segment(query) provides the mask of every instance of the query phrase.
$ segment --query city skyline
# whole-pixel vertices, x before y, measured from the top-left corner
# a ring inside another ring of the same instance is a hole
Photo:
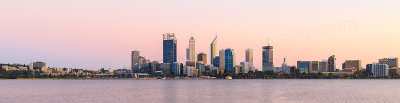
[[[131,64],[131,51],[140,51],[141,55],[156,61],[162,62],[162,39],[160,35],[167,32],[175,33],[178,41],[177,56],[178,61],[183,63],[186,59],[185,53],[190,35],[196,38],[196,53],[204,52],[209,56],[210,43],[218,31],[218,38],[217,51],[226,48],[231,48],[235,50],[237,64],[245,60],[245,48],[254,49],[254,64],[260,71],[261,67],[261,47],[270,44],[274,47],[274,66],[282,65],[284,57],[290,57],[290,63],[295,65],[297,61],[322,61],[332,55],[337,55],[336,67],[340,68],[342,63],[346,60],[362,60],[361,66],[375,62],[380,58],[400,57],[400,49],[398,45],[400,34],[396,27],[400,26],[398,7],[400,1],[390,0],[383,2],[369,0],[357,1],[348,1],[344,4],[340,1],[330,1],[322,2],[316,1],[311,4],[306,4],[299,1],[257,1],[251,2],[237,1],[227,4],[222,1],[192,1],[182,2],[177,5],[173,3],[177,1],[163,1],[159,2],[145,1],[131,1],[130,3],[114,1],[79,2],[51,1],[41,2],[31,1],[21,2],[9,0],[3,0],[0,4],[3,15],[0,20],[0,34],[6,39],[0,40],[0,46],[4,48],[1,52],[0,63],[13,63],[28,64],[30,60],[46,62],[50,67],[62,67],[85,68],[95,70],[101,68],[128,68]],[[209,5],[205,7],[199,5]]]

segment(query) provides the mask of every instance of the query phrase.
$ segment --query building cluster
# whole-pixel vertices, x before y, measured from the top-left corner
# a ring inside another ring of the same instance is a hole
[[[98,71],[92,70],[77,69],[67,68],[49,67],[48,68],[45,62],[35,62],[31,61],[30,60],[29,65],[21,64],[0,64],[1,69],[3,69],[7,71],[30,71],[33,73],[37,73],[40,75],[49,75],[53,76],[68,75],[87,76],[94,75],[98,73]]]
[[[140,51],[132,51],[132,71],[136,73],[160,74],[164,75],[183,76],[193,77],[226,74],[232,74],[247,73],[257,71],[254,65],[253,58],[253,49],[245,49],[245,60],[236,65],[236,54],[234,49],[229,48],[217,50],[217,36],[211,41],[210,50],[210,59],[207,61],[207,55],[204,51],[196,55],[196,41],[194,37],[190,37],[188,46],[186,50],[186,63],[179,63],[177,60],[177,40],[174,33],[165,33],[163,36],[163,62],[153,61],[139,55]],[[398,58],[386,58],[380,59],[378,63],[369,64],[363,69],[361,65],[361,60],[347,60],[342,64],[342,68],[340,70],[337,66],[335,54],[327,58],[327,60],[315,61],[297,61],[297,65],[291,65],[288,57],[284,57],[284,63],[279,67],[274,67],[273,46],[268,45],[262,47],[262,71],[284,74],[292,74],[296,72],[303,74],[307,74],[311,73],[316,74],[320,73],[324,74],[347,75],[351,75],[358,71],[364,71],[368,75],[377,77],[393,75],[399,75],[398,62]]]

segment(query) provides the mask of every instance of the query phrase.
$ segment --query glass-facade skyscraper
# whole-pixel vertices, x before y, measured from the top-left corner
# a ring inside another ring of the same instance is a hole
[[[264,72],[267,71],[274,71],[273,58],[273,46],[264,46],[262,52],[262,68]]]
[[[174,33],[166,33],[164,34],[163,35],[163,63],[172,63],[177,62],[177,40]]]
[[[233,73],[231,74],[235,73],[235,66],[236,64],[235,65],[236,60],[235,62],[236,57],[235,59],[235,54],[233,49],[227,48],[229,49],[225,49],[225,73]]]
[[[210,56],[211,54],[211,60],[210,58],[211,61],[212,66],[214,63],[213,62],[215,61],[213,61],[216,56],[216,51],[217,39],[217,35],[212,42],[211,45],[211,51]]]

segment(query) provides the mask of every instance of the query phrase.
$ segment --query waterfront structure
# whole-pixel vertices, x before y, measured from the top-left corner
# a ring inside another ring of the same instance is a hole
[[[164,34],[163,35],[163,63],[172,63],[177,62],[177,40],[174,33],[166,33]]]
[[[190,60],[195,61],[196,60],[195,47],[195,41],[194,37],[191,37],[189,40],[189,48],[187,50],[187,60]]]
[[[253,62],[253,49],[246,49],[245,54],[245,62],[246,62],[250,63],[248,64],[252,66],[254,65]]]
[[[216,52],[217,48],[216,50],[217,46],[216,48],[217,44],[217,35],[212,42],[211,45],[211,53],[210,54],[211,58],[210,56],[211,60],[210,58],[211,63],[209,64],[213,65],[214,63],[214,61],[213,61],[216,56]]]
[[[261,49],[263,49],[262,52],[262,69],[265,73],[267,71],[272,71],[274,70],[273,59],[273,46],[265,46]]]
[[[131,56],[131,69],[134,70],[134,67],[136,63],[137,65],[140,55],[140,51],[132,51]]]
[[[377,63],[373,63],[373,65],[372,63],[368,69],[370,69],[373,76],[376,77],[384,77],[389,75],[389,69],[387,64]]]
[[[298,61],[297,64],[299,71],[299,73],[304,73],[308,74],[310,70],[312,65],[311,61]]]
[[[328,67],[328,61],[327,60],[323,60],[319,62],[319,72],[329,72]]]
[[[342,68],[344,69],[348,69],[357,70],[355,71],[361,70],[361,60],[347,60],[342,64]]]
[[[160,68],[163,74],[168,75],[172,74],[171,73],[171,71],[172,63],[162,63],[160,66]]]
[[[198,56],[198,60],[197,61],[201,62],[203,64],[207,64],[207,55],[204,53],[199,53]]]
[[[236,60],[234,50],[229,48],[227,49],[225,49],[225,73],[230,73],[234,74],[235,72],[235,67],[236,63],[235,58]]]
[[[318,73],[319,71],[319,61],[311,61],[311,66],[310,73]]]
[[[334,72],[336,68],[336,59],[335,55],[333,55],[329,57],[328,60],[328,71],[326,72]]]
[[[224,72],[225,70],[225,49],[221,49],[219,52],[219,60],[220,64],[219,62],[219,67],[220,71]],[[223,74],[222,72],[221,74]]]

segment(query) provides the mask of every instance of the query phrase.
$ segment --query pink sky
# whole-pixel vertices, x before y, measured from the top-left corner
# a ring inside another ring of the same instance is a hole
[[[188,45],[189,39],[192,33],[196,39],[196,53],[205,52],[209,57],[210,45],[216,31],[219,33],[217,49],[234,48],[237,56],[237,63],[244,61],[245,49],[250,48],[254,49],[254,61],[257,68],[261,68],[261,47],[267,45],[267,41],[274,46],[274,60],[276,66],[280,66],[285,56],[289,57],[293,65],[299,60],[321,60],[326,59],[333,54],[337,56],[337,66],[341,67],[342,61],[350,59],[361,59],[363,64],[375,62],[380,58],[391,57],[400,57],[400,30],[400,0],[387,0],[383,1],[377,0],[304,0],[300,1],[292,0],[256,0],[252,1],[234,0],[111,0],[0,0],[0,33],[1,37],[0,44],[2,48],[0,52],[0,63],[20,63],[27,64],[29,60],[47,62],[50,67],[68,67],[92,69],[106,68],[110,67],[114,69],[124,67],[130,67],[130,51],[135,50],[141,51],[141,55],[157,61],[162,61],[162,33],[174,32],[178,39],[178,61],[185,61],[185,49]]]

